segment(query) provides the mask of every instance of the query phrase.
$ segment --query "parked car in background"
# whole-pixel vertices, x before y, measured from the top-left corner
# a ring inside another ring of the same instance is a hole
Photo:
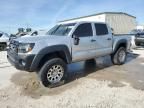
[[[36,36],[42,35],[40,36],[42,36],[46,35],[47,31],[48,30],[35,30],[35,31],[31,29],[30,28],[25,31],[27,32],[25,32],[21,30],[23,28],[20,29],[19,27],[18,33],[14,34],[11,34],[10,36],[10,40],[22,37]]]
[[[135,45],[138,46],[143,46],[144,44],[144,31],[142,30],[133,30],[132,32],[131,30],[131,35],[132,33],[135,37],[134,42],[135,40]]]
[[[144,32],[140,32],[142,33],[138,33],[135,38],[135,44],[138,46],[144,46]]]
[[[6,48],[9,41],[10,36],[6,33],[2,32],[0,32],[0,50],[4,50]]]

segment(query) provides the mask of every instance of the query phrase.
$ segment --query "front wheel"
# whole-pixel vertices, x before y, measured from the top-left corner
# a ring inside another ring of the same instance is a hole
[[[120,65],[124,64],[125,63],[127,54],[126,53],[126,49],[124,47],[120,47],[116,52],[117,53],[112,54],[111,57],[113,64]]]
[[[62,59],[58,58],[54,58],[50,60],[49,60],[44,64],[39,73],[39,76],[43,85],[46,87],[49,87],[54,86],[60,82],[60,81],[64,81],[65,80],[66,70],[67,70],[66,68],[66,64]]]

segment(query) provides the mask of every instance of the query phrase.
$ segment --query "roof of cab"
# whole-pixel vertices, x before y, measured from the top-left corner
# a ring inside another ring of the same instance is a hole
[[[94,23],[107,24],[105,22],[101,22],[93,21],[74,21],[70,22],[60,22],[57,24],[65,24],[78,23]]]

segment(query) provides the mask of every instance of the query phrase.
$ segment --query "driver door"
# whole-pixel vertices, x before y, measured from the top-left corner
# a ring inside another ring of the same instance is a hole
[[[92,49],[91,44],[91,40],[93,36],[92,24],[90,23],[82,23],[84,24],[80,24],[76,29],[73,34],[72,43],[72,61],[74,62],[78,61],[85,60],[91,57],[89,51],[92,50],[91,47]],[[78,45],[75,45],[74,42],[74,36],[78,37],[79,38],[79,42]]]

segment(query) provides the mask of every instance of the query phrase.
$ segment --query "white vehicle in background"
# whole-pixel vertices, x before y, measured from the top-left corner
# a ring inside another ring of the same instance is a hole
[[[49,30],[37,30],[33,31],[35,30],[31,30],[29,31],[23,32],[19,32],[16,34],[14,34],[10,36],[10,40],[22,37],[26,37],[33,36],[37,36],[42,35],[40,36],[45,36],[48,31]]]
[[[1,32],[0,33],[0,50],[4,50],[6,48],[9,41],[9,37],[10,37],[7,33]]]

